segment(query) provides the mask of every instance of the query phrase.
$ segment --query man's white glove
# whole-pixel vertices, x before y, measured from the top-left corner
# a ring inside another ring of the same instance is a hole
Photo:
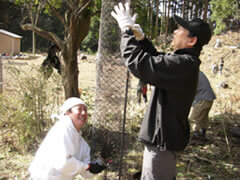
[[[126,31],[124,30],[132,28],[135,23],[137,16],[137,14],[134,14],[132,17],[130,11],[129,3],[125,3],[125,9],[122,3],[117,4],[119,5],[114,6],[115,12],[113,11],[112,10],[111,14],[117,21],[121,30],[122,31]]]
[[[136,39],[137,40],[139,41],[144,39],[144,35],[145,36],[141,27],[139,24],[134,24],[132,28],[131,28],[133,32]]]

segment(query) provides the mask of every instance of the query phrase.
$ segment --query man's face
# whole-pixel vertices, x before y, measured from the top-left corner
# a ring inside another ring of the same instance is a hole
[[[84,126],[84,125],[87,121],[88,114],[87,113],[87,107],[85,105],[81,104],[79,105],[77,105],[71,108],[67,113],[67,114],[71,119],[76,129],[79,131],[82,126]]]
[[[186,48],[192,48],[196,42],[197,37],[190,37],[189,35],[189,31],[181,26],[179,26],[178,29],[175,30],[173,34],[173,39],[171,44],[174,50],[176,50]]]

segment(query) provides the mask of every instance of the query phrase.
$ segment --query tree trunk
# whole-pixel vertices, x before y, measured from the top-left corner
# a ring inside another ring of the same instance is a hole
[[[36,32],[32,31],[32,54],[35,55],[36,51],[36,38],[35,33]]]
[[[110,130],[119,130],[121,122],[122,117],[122,113],[124,102],[124,94],[126,75],[126,68],[123,63],[121,59],[120,48],[120,30],[114,18],[110,14],[115,4],[113,1],[103,0],[102,2],[99,41],[99,45],[96,65],[97,71],[96,78],[96,92],[95,107],[94,120],[96,120],[96,124],[104,127]]]
[[[155,27],[155,31],[154,36],[156,39],[157,44],[158,42],[158,36],[157,38],[158,34],[158,30],[159,18],[159,0],[157,0],[155,1],[156,5],[156,12]]]
[[[70,52],[67,50],[62,52],[62,57],[64,60],[65,64],[62,64],[62,82],[64,87],[65,93],[65,97],[66,99],[70,97],[79,97],[78,84],[78,69],[77,56],[77,52]]]
[[[37,27],[37,18],[34,24],[25,24],[21,25],[23,30],[29,30],[33,31],[40,36],[45,38],[49,40],[58,46],[61,50],[60,63],[61,63],[62,81],[65,92],[65,98],[74,97],[79,97],[78,84],[78,72],[77,51],[79,48],[81,43],[87,35],[89,30],[90,23],[90,19],[92,15],[90,9],[87,5],[93,1],[83,0],[82,3],[83,7],[82,8],[80,3],[79,6],[76,6],[75,2],[79,3],[81,2],[77,1],[69,2],[69,5],[74,9],[71,11],[65,11],[64,18],[57,11],[47,0],[46,2],[51,8],[53,15],[59,18],[59,19],[63,24],[65,28],[64,39],[60,39],[57,35],[50,32],[46,31],[39,27]],[[72,7],[71,4],[72,3]]]
[[[176,13],[176,4],[175,0],[171,1],[173,2],[172,13],[172,18]]]
[[[197,18],[199,13],[199,1],[197,0],[195,0],[195,8],[193,18]]]
[[[186,17],[187,14],[186,13],[186,5],[187,1],[186,3],[187,0],[183,0],[182,9],[182,16],[184,19],[188,19]]]
[[[149,27],[150,31],[150,39],[154,38],[153,37],[153,0],[150,0],[149,12],[149,16],[150,28]]]
[[[166,21],[166,25],[165,38],[165,43],[167,40],[168,32],[169,24],[169,20],[170,10],[171,6],[170,8],[171,0],[168,0],[167,14]]]
[[[205,0],[204,7],[204,11],[203,18],[206,22],[207,18],[208,6],[208,0]]]
[[[190,13],[190,19],[193,19],[193,15],[194,5],[194,1],[192,0],[190,3],[190,8],[191,6]]]
[[[164,11],[166,11],[165,6],[165,2],[166,4],[165,0],[163,0],[162,3],[162,8],[163,10],[161,18],[161,26],[160,37],[163,33],[164,34],[165,20],[165,16],[166,12]]]

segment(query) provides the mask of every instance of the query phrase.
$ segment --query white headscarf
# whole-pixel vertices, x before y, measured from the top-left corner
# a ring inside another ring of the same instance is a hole
[[[71,97],[67,99],[60,108],[60,114],[52,114],[51,117],[52,121],[54,122],[58,120],[59,118],[60,120],[62,115],[63,117],[67,111],[73,107],[77,105],[82,104],[86,106],[86,104],[79,98],[75,97]]]
[[[67,99],[60,108],[60,114],[65,114],[68,110],[77,105],[78,105],[82,104],[86,106],[86,104],[79,98],[75,97],[71,97]]]

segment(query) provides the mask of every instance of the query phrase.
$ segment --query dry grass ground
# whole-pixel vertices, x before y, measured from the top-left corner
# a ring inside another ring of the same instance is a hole
[[[205,46],[201,55],[202,62],[201,69],[208,77],[216,94],[217,97],[210,113],[211,125],[207,134],[208,142],[191,142],[184,152],[180,153],[177,165],[178,173],[177,179],[197,179],[236,180],[240,179],[240,138],[235,137],[228,131],[234,127],[240,127],[240,98],[239,83],[240,72],[239,68],[240,62],[240,48],[232,48],[240,42],[240,32],[229,32],[222,35],[213,37],[209,45]],[[3,144],[0,144],[0,179],[26,179],[28,176],[27,169],[33,157],[32,152],[22,155],[18,153],[7,151]],[[79,62],[79,82],[81,89],[89,88],[94,95],[96,80],[95,65],[95,57],[90,55],[88,60]],[[128,149],[124,157],[123,178],[125,180],[131,179],[131,174],[141,168],[142,149],[142,145],[136,144],[133,149]],[[30,57],[26,60],[11,60],[11,62],[34,64],[40,65],[45,56],[37,56],[37,58]],[[213,74],[211,68],[214,63],[219,64],[221,57],[224,61],[223,74]],[[103,176],[111,180],[118,179],[117,165],[116,164]],[[216,39],[220,39],[222,43],[222,47],[214,48]],[[219,86],[224,81],[228,86],[226,89]],[[134,126],[132,132],[134,136],[138,133]],[[4,60],[8,65],[10,60]],[[133,139],[133,144],[136,143],[136,139]],[[103,179],[101,176],[94,179]],[[111,169],[115,169],[115,171],[110,173]],[[8,78],[7,73],[3,77]],[[134,112],[137,108],[132,107]]]
[[[205,143],[198,142],[200,143],[191,142],[184,152],[180,156],[180,161],[178,165],[182,172],[178,176],[182,176],[186,179],[235,179],[240,179],[240,155],[239,151],[240,143],[240,137],[234,137],[230,130],[236,127],[240,127],[240,116],[239,112],[240,102],[239,80],[240,74],[239,68],[240,62],[240,48],[235,48],[240,42],[240,32],[227,32],[225,35],[214,36],[208,45],[204,47],[201,57],[202,62],[201,69],[208,77],[215,92],[217,97],[210,112],[210,127],[207,135],[208,141]],[[218,66],[222,57],[224,60],[223,74],[218,73],[214,75],[212,72],[212,66],[215,62]],[[217,48],[215,48],[216,39],[220,39],[222,46]],[[220,85],[226,83],[228,87],[225,88]]]

